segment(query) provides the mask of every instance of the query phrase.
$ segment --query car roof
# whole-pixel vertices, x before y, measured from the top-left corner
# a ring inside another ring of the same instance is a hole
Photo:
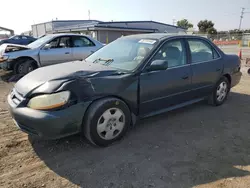
[[[167,38],[174,37],[183,37],[183,38],[185,37],[200,38],[204,39],[204,37],[197,36],[193,35],[184,34],[174,33],[151,33],[147,34],[139,34],[124,36],[122,37],[126,38],[143,39],[150,39],[163,40]]]
[[[54,34],[46,34],[45,36],[51,35],[52,36],[87,36],[82,34],[68,33],[56,33]]]

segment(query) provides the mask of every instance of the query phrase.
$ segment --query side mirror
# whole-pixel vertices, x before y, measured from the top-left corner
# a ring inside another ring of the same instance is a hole
[[[46,45],[42,48],[45,50],[47,50],[51,48],[51,45],[49,44],[44,44]]]
[[[165,60],[154,60],[151,64],[147,69],[147,71],[151,71],[166,70],[168,67],[168,62]]]

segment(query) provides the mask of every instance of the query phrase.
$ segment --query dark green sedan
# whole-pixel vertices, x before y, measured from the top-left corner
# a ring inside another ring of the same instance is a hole
[[[91,143],[100,146],[106,146],[123,137],[130,127],[136,125],[136,120],[142,118],[165,112],[204,100],[215,106],[223,104],[226,100],[230,89],[239,83],[241,78],[241,62],[238,56],[225,54],[207,38],[185,35],[160,34],[144,34],[122,37],[105,46],[82,61],[76,61],[40,68],[28,74],[16,83],[8,98],[10,112],[17,126],[24,132],[48,139],[54,139],[82,132]]]

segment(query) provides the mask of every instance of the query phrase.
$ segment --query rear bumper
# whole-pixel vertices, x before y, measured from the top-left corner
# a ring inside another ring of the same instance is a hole
[[[237,73],[232,74],[231,83],[231,87],[233,87],[237,85],[237,83],[238,85],[240,81],[242,76],[242,72],[238,71],[240,72],[235,72]]]

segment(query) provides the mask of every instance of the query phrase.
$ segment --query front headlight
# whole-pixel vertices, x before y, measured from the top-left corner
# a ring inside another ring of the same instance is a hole
[[[70,92],[68,91],[65,91],[61,92],[52,94],[48,94],[37,96],[33,98],[29,101],[27,106],[33,109],[40,110],[48,110],[57,108],[62,106],[66,104],[68,101],[70,97]]]
[[[9,56],[5,55],[1,56],[0,57],[0,63],[5,61],[8,60]]]

